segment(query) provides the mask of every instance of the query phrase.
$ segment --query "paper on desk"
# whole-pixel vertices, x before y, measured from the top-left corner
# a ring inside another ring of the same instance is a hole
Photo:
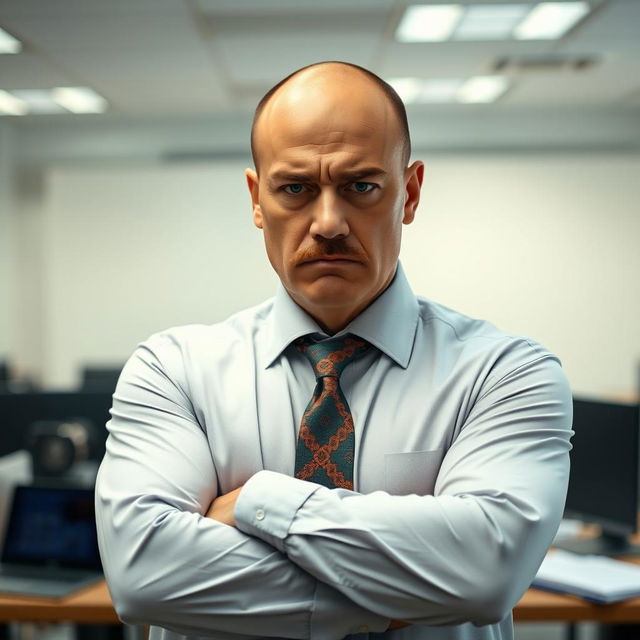
[[[582,555],[561,550],[554,550],[547,554],[532,584],[535,587],[574,594],[601,603],[608,603],[640,596],[640,566],[602,556],[592,555]]]

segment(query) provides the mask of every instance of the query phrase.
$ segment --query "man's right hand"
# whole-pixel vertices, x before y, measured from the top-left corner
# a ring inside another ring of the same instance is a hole
[[[233,515],[235,504],[242,487],[240,487],[226,494],[221,495],[214,499],[205,515],[207,517],[218,521],[229,526],[235,526],[235,521]]]

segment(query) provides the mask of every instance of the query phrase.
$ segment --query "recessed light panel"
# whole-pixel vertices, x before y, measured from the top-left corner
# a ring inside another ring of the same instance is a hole
[[[16,54],[20,52],[22,48],[21,42],[2,29],[0,27],[0,54]]]
[[[444,78],[446,79],[431,79],[429,80],[408,77],[404,78],[396,78],[388,81],[398,93],[405,104],[421,104],[450,103],[455,102],[457,93],[463,81],[460,79]]]
[[[401,42],[440,42],[448,39],[457,25],[463,11],[462,6],[455,4],[414,5],[407,8],[396,32],[396,39]]]
[[[398,94],[405,104],[411,104],[416,102],[422,87],[422,81],[419,79],[410,77],[390,78],[388,82]]]
[[[419,96],[418,101],[422,103],[448,103],[455,102],[458,90],[463,82],[459,79],[443,78],[445,79],[434,79],[425,81]]]
[[[0,115],[19,115],[17,116],[25,115],[28,111],[28,107],[26,103],[8,92],[0,89]]]
[[[515,30],[514,34],[516,39],[526,40],[547,39],[556,39],[561,37],[589,12],[589,5],[583,1],[573,1],[571,2],[542,2],[535,7]]]
[[[55,102],[73,113],[79,114],[102,113],[107,110],[107,101],[91,88],[85,87],[60,87],[52,90],[51,94],[52,98]]]
[[[489,40],[510,39],[514,29],[531,9],[531,4],[517,3],[519,4],[502,4],[472,5],[468,7],[453,34],[453,40]]]
[[[493,102],[499,98],[506,90],[508,86],[507,78],[503,76],[477,76],[469,79],[461,86],[457,93],[457,101],[465,103],[488,103]]]
[[[27,106],[29,114],[46,114],[69,113],[64,108],[53,100],[51,94],[51,90],[14,90],[10,93],[15,97],[23,101]]]

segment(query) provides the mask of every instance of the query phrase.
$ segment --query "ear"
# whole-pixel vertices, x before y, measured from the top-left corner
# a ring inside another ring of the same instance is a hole
[[[245,174],[252,201],[253,217],[253,221],[255,226],[261,229],[263,228],[263,222],[261,208],[259,204],[259,179],[257,173],[251,169],[246,169]]]
[[[405,199],[403,220],[403,224],[409,224],[413,221],[420,198],[420,191],[423,180],[424,170],[424,164],[420,161],[416,161],[405,170],[405,188],[406,192]]]

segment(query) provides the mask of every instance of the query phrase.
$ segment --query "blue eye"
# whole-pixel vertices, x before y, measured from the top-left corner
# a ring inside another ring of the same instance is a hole
[[[301,194],[304,190],[304,185],[296,183],[292,184],[286,185],[282,188],[284,192],[290,195],[297,195]]]
[[[376,186],[375,184],[366,182],[355,182],[350,185],[351,189],[358,193],[363,193],[361,194],[367,193],[373,190]]]

